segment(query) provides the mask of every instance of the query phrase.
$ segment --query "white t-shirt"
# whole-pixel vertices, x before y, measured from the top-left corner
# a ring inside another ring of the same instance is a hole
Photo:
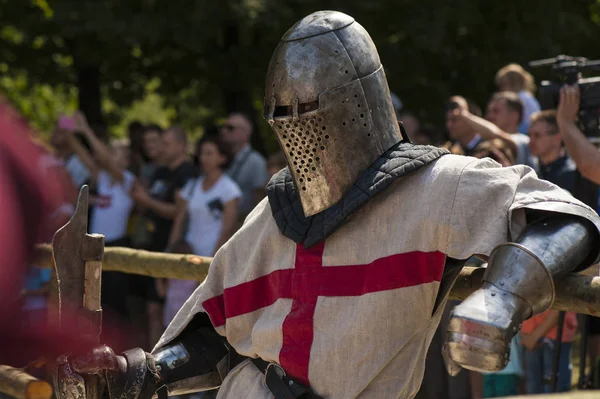
[[[136,177],[130,171],[124,171],[124,182],[113,184],[112,179],[109,173],[105,171],[100,171],[98,175],[97,184],[97,190],[98,200],[92,213],[91,222],[91,233],[99,233],[104,235],[107,243],[125,237],[130,213],[133,207],[134,203],[129,194],[132,185]]]
[[[203,177],[190,180],[182,190],[182,198],[188,202],[188,211],[189,221],[187,233],[185,238],[192,248],[195,254],[202,256],[213,256],[223,227],[223,210],[224,204],[234,199],[241,197],[241,192],[237,184],[227,175],[223,174],[209,190],[204,191],[202,187]]]

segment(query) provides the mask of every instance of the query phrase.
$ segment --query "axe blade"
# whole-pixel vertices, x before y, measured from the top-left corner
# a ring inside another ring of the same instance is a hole
[[[87,233],[88,205],[88,201],[89,191],[88,186],[83,186],[80,191],[75,212],[69,221],[55,233],[52,244],[55,269],[58,283],[58,293],[59,323],[62,314],[69,309],[69,312],[79,313],[83,307],[84,288],[85,276],[85,261],[82,256],[82,249],[84,240]]]

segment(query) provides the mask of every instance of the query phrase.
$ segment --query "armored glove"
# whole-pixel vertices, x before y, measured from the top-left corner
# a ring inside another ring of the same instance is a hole
[[[57,360],[57,366],[53,376],[55,392],[57,399],[82,399],[100,397],[104,387],[107,388],[111,399],[119,398],[124,399],[150,398],[154,393],[160,382],[161,378],[156,368],[153,356],[138,348],[127,351],[118,357],[111,348],[103,345],[96,348],[86,354],[77,356],[63,355]],[[92,377],[99,377],[98,385],[89,383]]]
[[[494,249],[484,275],[482,286],[453,310],[449,322],[447,340],[447,348],[450,360],[464,368],[486,372],[496,372],[503,369],[509,362],[511,340],[520,328],[523,321],[550,308],[554,299],[554,279],[561,278],[570,272],[580,270],[590,265],[597,258],[598,234],[596,229],[588,220],[576,216],[556,214],[538,220],[528,225],[516,242],[502,244]]]

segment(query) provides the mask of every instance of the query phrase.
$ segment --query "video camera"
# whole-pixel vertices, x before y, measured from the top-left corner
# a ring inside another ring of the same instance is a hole
[[[564,84],[578,84],[580,91],[580,101],[579,118],[580,128],[589,139],[596,144],[600,144],[600,126],[599,122],[600,114],[600,77],[595,77],[583,78],[583,72],[596,71],[600,71],[600,60],[591,61],[582,57],[575,57],[564,55],[560,55],[554,58],[539,60],[530,62],[529,66],[533,68],[551,66],[556,75],[561,79],[561,83],[546,81],[542,81],[539,90],[538,98],[542,109],[556,109],[559,103],[560,89]]]

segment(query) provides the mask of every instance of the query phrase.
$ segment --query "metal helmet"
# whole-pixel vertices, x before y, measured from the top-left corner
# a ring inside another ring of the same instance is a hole
[[[318,11],[302,19],[285,33],[272,56],[266,77],[265,118],[270,124],[286,156],[306,216],[317,214],[338,202],[363,171],[388,149],[403,138],[396,118],[386,78],[375,45],[365,29],[346,14],[332,11]]]

